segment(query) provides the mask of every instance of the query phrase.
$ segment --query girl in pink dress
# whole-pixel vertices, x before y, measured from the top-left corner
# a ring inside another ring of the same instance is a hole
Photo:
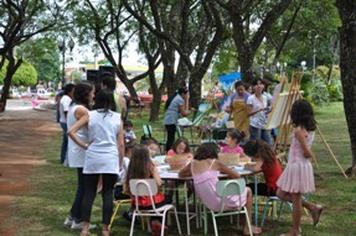
[[[318,223],[322,210],[322,206],[310,203],[302,200],[302,194],[310,193],[315,191],[313,168],[310,160],[313,155],[311,147],[314,137],[314,131],[316,128],[316,123],[311,105],[305,100],[301,99],[294,102],[291,111],[291,119],[294,129],[292,134],[288,160],[288,164],[277,182],[278,189],[277,191],[277,195],[281,200],[292,202],[293,206],[293,214],[292,212],[293,225],[289,232],[280,236],[296,236],[300,235],[300,225],[302,209],[302,206],[306,207],[311,213],[314,225]]]
[[[230,169],[218,160],[218,147],[213,143],[205,143],[198,147],[193,161],[182,169],[179,173],[179,177],[187,177],[192,176],[193,178],[195,192],[206,207],[214,211],[219,211],[221,204],[221,197],[217,194],[216,185],[219,180],[218,177],[219,172],[227,174],[229,178],[235,179],[240,178],[240,174]],[[246,187],[244,192],[240,195],[232,196],[225,200],[225,210],[230,210],[238,208],[236,207],[246,206],[250,218],[251,217],[252,199],[252,193],[250,188]],[[258,227],[252,227],[253,234],[260,234],[262,230]],[[249,231],[246,223],[243,232],[245,236]]]

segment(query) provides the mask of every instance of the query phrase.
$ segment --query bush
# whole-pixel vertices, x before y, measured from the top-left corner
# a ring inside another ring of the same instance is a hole
[[[35,68],[29,63],[25,61],[24,61],[17,70],[13,76],[11,84],[17,86],[28,86],[35,85],[37,82],[37,72]],[[6,60],[4,65],[0,71],[0,84],[2,84],[4,79],[6,75],[6,70],[8,62]]]

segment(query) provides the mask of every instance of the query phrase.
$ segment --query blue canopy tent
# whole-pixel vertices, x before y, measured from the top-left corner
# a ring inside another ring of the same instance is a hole
[[[224,74],[219,76],[218,79],[224,91],[228,91],[231,87],[234,82],[240,80],[241,80],[241,73],[239,72],[230,72],[232,73]]]

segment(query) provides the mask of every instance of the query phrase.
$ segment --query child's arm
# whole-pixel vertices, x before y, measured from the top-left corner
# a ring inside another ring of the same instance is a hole
[[[191,163],[189,163],[189,164],[184,167],[184,168],[180,170],[178,175],[180,176],[178,177],[188,177],[192,176],[191,171]]]
[[[89,115],[87,114],[85,115],[84,115],[71,127],[67,133],[70,138],[78,145],[84,149],[88,149],[87,148],[89,144],[84,142],[80,139],[78,137],[76,134],[76,133],[78,130],[86,125],[88,125],[87,124],[89,120]]]
[[[161,186],[162,185],[162,181],[160,177],[157,169],[153,163],[152,169],[152,173],[153,177],[155,180],[158,186]]]
[[[251,164],[247,163],[244,168],[247,170],[249,170],[255,172],[260,172],[262,169],[261,168],[263,164],[263,161],[259,159],[256,159],[256,163],[255,164]]]
[[[240,174],[239,173],[232,170],[228,167],[222,163],[218,160],[216,160],[214,164],[216,167],[216,169],[222,173],[227,174],[229,178],[234,179],[240,178]]]
[[[310,158],[314,155],[313,154],[310,148],[308,147],[305,135],[305,130],[301,128],[296,128],[295,133],[296,137],[300,143],[302,148],[303,152],[305,158]]]
[[[123,126],[121,126],[119,131],[117,135],[117,141],[119,156],[119,168],[121,169],[123,165],[123,158],[125,154],[125,148],[124,133]]]

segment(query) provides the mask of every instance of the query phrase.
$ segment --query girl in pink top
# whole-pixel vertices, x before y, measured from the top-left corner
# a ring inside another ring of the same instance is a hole
[[[168,158],[173,156],[180,155],[186,155],[188,160],[193,158],[193,156],[191,153],[188,141],[184,138],[180,138],[176,140],[171,149],[167,152],[167,156]]]
[[[239,146],[239,144],[244,137],[243,133],[241,133],[236,129],[229,129],[227,132],[225,140],[226,144],[226,146],[223,146],[221,149],[222,153],[231,153],[243,155],[244,153],[243,149]]]
[[[301,99],[294,102],[290,115],[292,123],[294,127],[289,153],[287,166],[278,180],[277,183],[278,188],[277,195],[281,200],[292,202],[293,206],[293,210],[292,214],[293,224],[288,233],[282,234],[284,236],[297,236],[301,235],[300,229],[301,217],[303,206],[307,208],[311,213],[314,226],[318,223],[323,209],[322,206],[308,202],[302,200],[302,194],[314,192],[315,188],[313,168],[310,160],[313,155],[311,147],[314,137],[314,131],[316,128],[316,123],[313,110],[310,104],[305,100]]]
[[[227,174],[229,178],[240,178],[240,174],[232,170],[217,160],[218,156],[218,147],[213,143],[205,143],[198,147],[193,161],[182,169],[179,173],[179,177],[187,177],[192,176],[193,178],[195,192],[205,206],[212,210],[216,211],[220,211],[221,202],[222,198],[217,195],[216,186],[217,185],[219,172]],[[235,209],[242,206],[246,206],[250,218],[251,217],[252,199],[252,193],[250,188],[246,187],[244,192],[240,195],[232,196],[225,201],[225,210]],[[252,227],[253,233],[256,234],[261,234],[261,229],[257,227]],[[243,234],[249,234],[248,226],[244,225]]]

